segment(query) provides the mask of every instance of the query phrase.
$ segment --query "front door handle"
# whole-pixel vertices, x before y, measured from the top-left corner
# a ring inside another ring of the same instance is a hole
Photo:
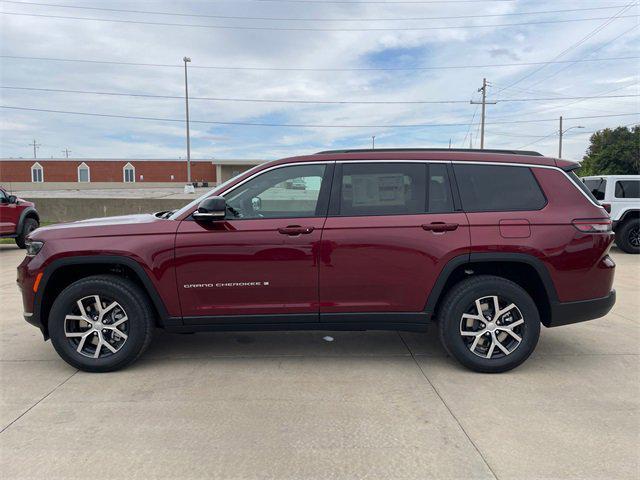
[[[314,231],[314,227],[305,227],[297,225],[290,225],[290,226],[278,228],[278,231],[280,234],[294,236],[294,235],[309,234]]]
[[[457,229],[459,225],[455,223],[434,222],[429,224],[423,224],[422,227],[425,231],[440,232],[453,231]]]

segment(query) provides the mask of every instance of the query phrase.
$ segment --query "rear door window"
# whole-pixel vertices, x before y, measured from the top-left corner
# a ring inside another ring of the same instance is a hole
[[[640,180],[620,180],[616,181],[615,188],[615,198],[640,198]]]
[[[437,164],[435,163],[428,166],[428,175],[429,181],[428,186],[428,198],[427,211],[430,213],[445,213],[454,211],[454,205],[448,172],[445,164]]]
[[[546,199],[530,168],[517,166],[466,164],[454,164],[454,169],[464,210],[471,212],[496,211],[517,211],[538,210],[546,206]]]
[[[388,215],[402,215],[426,213],[426,164],[420,163],[377,163],[343,163],[342,168],[342,173],[340,185],[339,210],[338,214],[342,216]]]

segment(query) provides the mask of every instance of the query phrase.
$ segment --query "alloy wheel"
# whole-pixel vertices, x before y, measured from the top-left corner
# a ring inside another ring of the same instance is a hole
[[[636,226],[629,231],[629,243],[634,247],[640,247],[640,227]]]
[[[513,303],[498,296],[487,296],[476,299],[462,316],[460,322],[460,333],[468,349],[476,355],[488,359],[504,357],[513,353],[523,340],[524,317],[518,307]]]
[[[95,359],[112,355],[118,352],[124,345],[128,338],[129,326],[129,319],[123,307],[116,301],[96,295],[90,295],[77,300],[70,313],[65,316],[64,323],[64,333],[70,343],[79,354]]]

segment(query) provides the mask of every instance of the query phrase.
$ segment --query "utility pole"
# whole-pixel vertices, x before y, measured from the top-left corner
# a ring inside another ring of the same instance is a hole
[[[41,145],[42,144],[37,144],[35,139],[34,138],[33,143],[31,143],[28,145],[33,147],[33,153],[34,159],[37,158],[37,150]]]
[[[477,91],[482,93],[482,101],[478,102],[470,101],[471,104],[482,104],[481,121],[481,128],[480,149],[484,149],[485,124],[486,104],[496,104],[496,101],[492,102],[487,102],[486,99],[487,87],[491,85],[487,82],[486,78],[483,78],[483,85]]]
[[[61,152],[64,153],[66,158],[69,158],[69,154],[72,152],[67,148],[66,148]]]
[[[187,152],[187,184],[191,184],[191,176],[190,153],[190,141],[189,118],[189,111],[188,88],[187,63],[191,62],[191,58],[186,56],[183,58],[184,64],[185,88],[185,95],[186,117],[186,130]]]
[[[375,135],[373,135],[372,138],[372,149],[375,149]]]
[[[469,149],[473,149],[472,136],[474,134],[470,133],[469,136]]]

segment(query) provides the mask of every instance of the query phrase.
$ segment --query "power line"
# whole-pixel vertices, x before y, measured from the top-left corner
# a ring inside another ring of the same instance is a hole
[[[491,131],[490,134],[492,135],[509,137],[520,138],[540,138],[544,137],[544,135],[540,135],[518,134],[504,132],[501,132]]]
[[[584,101],[586,99],[579,99],[571,102],[547,108],[539,109],[529,112],[530,114],[534,114],[552,111],[567,107],[574,104],[579,103]],[[639,86],[638,82],[633,84],[623,85],[601,92],[596,95],[596,98],[602,98],[613,92],[629,88],[635,86]],[[495,118],[502,119],[509,118],[522,115],[522,112],[518,113],[510,114],[506,115],[502,115]]]
[[[0,12],[0,14],[6,15],[73,20],[144,25],[186,27],[231,30],[276,31],[295,31],[344,32],[407,31],[425,31],[459,29],[469,29],[536,25],[541,24],[555,24],[609,19],[612,17],[599,17],[575,19],[563,19],[496,24],[443,26],[380,28],[324,28],[290,27],[252,26],[213,25],[203,24],[189,24],[135,20],[109,19],[90,17],[81,17],[43,14],[10,12]],[[640,15],[619,16],[614,19],[629,18],[636,18]]]
[[[522,149],[538,143],[544,140],[553,136],[558,136],[558,130],[554,130],[553,132],[547,135],[541,136],[539,139],[526,144],[517,149]],[[566,136],[575,136],[579,135],[592,134],[597,132],[600,130],[593,130],[589,131],[585,131],[575,132],[565,135]],[[635,126],[638,122],[634,122],[622,126],[625,127]]]
[[[487,18],[492,17],[551,14],[614,9],[623,7],[625,5],[604,6],[596,7],[520,12],[513,12],[497,14],[483,14],[448,16],[422,17],[368,18],[312,18],[290,17],[261,17],[182,13],[178,12],[156,11],[111,8],[74,5],[7,0],[0,0],[0,2],[21,5],[39,6],[97,11],[154,15],[200,18],[210,18],[217,19],[275,21],[350,22],[389,21],[407,21],[430,20]]]
[[[293,124],[277,123],[255,122],[229,122],[215,121],[195,120],[191,119],[190,123],[221,125],[238,126],[275,127],[304,128],[415,128],[468,126],[468,122],[460,123],[443,123],[409,124],[363,125],[341,124]],[[159,121],[180,123],[185,121],[185,119],[158,117],[135,116],[87,112],[69,111],[0,105],[0,108],[12,110],[76,115],[100,117],[129,119]],[[605,115],[566,117],[565,120],[571,120],[620,117],[629,116],[640,115],[640,112],[628,113]],[[557,118],[552,118],[548,119],[535,119],[491,122],[492,125],[499,124],[530,123],[557,122]]]
[[[631,2],[615,14],[607,19],[604,23],[600,25],[591,31],[584,37],[577,42],[568,47],[554,57],[550,60],[554,62],[572,50],[578,47],[605,28],[614,21],[621,18],[622,14],[633,6],[635,2]],[[498,93],[503,90],[511,87],[534,75],[538,72],[544,69],[547,65],[542,65],[508,85],[508,86],[498,90]]]
[[[483,68],[493,68],[519,66],[533,66],[553,63],[562,64],[566,63],[632,60],[640,58],[640,56],[625,56],[623,57],[612,57],[577,60],[570,60],[551,62],[530,62],[495,64],[486,64],[446,65],[423,67],[387,67],[343,68],[310,68],[288,67],[258,67],[224,66],[193,65],[188,68],[192,69],[237,70],[268,71],[301,71],[318,72],[383,71],[409,71]],[[76,59],[6,55],[0,55],[0,58],[23,60],[50,61],[98,64],[132,66],[183,68],[181,64],[144,63],[100,60],[84,59]]]
[[[356,1],[334,0],[244,0],[251,2],[278,3],[289,3],[312,4],[318,3],[329,4],[357,5],[362,4],[385,4],[389,5],[406,4],[436,4],[459,3],[475,3],[498,2],[507,3],[517,1],[515,0],[393,0],[389,1],[375,0]]]
[[[332,101],[325,100],[279,99],[240,98],[220,97],[206,97],[190,96],[191,100],[226,102],[267,103],[304,104],[345,105],[350,104],[373,105],[412,104],[467,104],[470,100],[421,100],[387,101],[383,100],[377,101],[340,100]],[[42,88],[11,86],[0,85],[0,88],[13,90],[61,93],[87,94],[111,96],[118,96],[167,99],[184,99],[185,96],[119,92]],[[629,94],[627,95],[619,95],[597,96],[599,95],[535,98],[513,98],[502,99],[498,102],[520,102],[537,101],[603,99],[640,97],[640,94]]]
[[[467,131],[464,136],[461,143],[461,147],[464,147],[465,142],[471,131],[472,126],[479,107],[479,105],[476,105],[476,107],[474,110],[471,121],[468,125],[468,127]]]
[[[603,49],[607,46],[638,27],[640,25],[636,24],[629,29],[624,31],[612,39],[600,46],[596,49],[591,51],[588,55],[591,55]],[[537,81],[529,85],[530,87],[537,85],[543,81],[546,81],[556,76],[565,70],[573,65],[573,63],[569,63],[556,71],[548,75],[543,79]]]

